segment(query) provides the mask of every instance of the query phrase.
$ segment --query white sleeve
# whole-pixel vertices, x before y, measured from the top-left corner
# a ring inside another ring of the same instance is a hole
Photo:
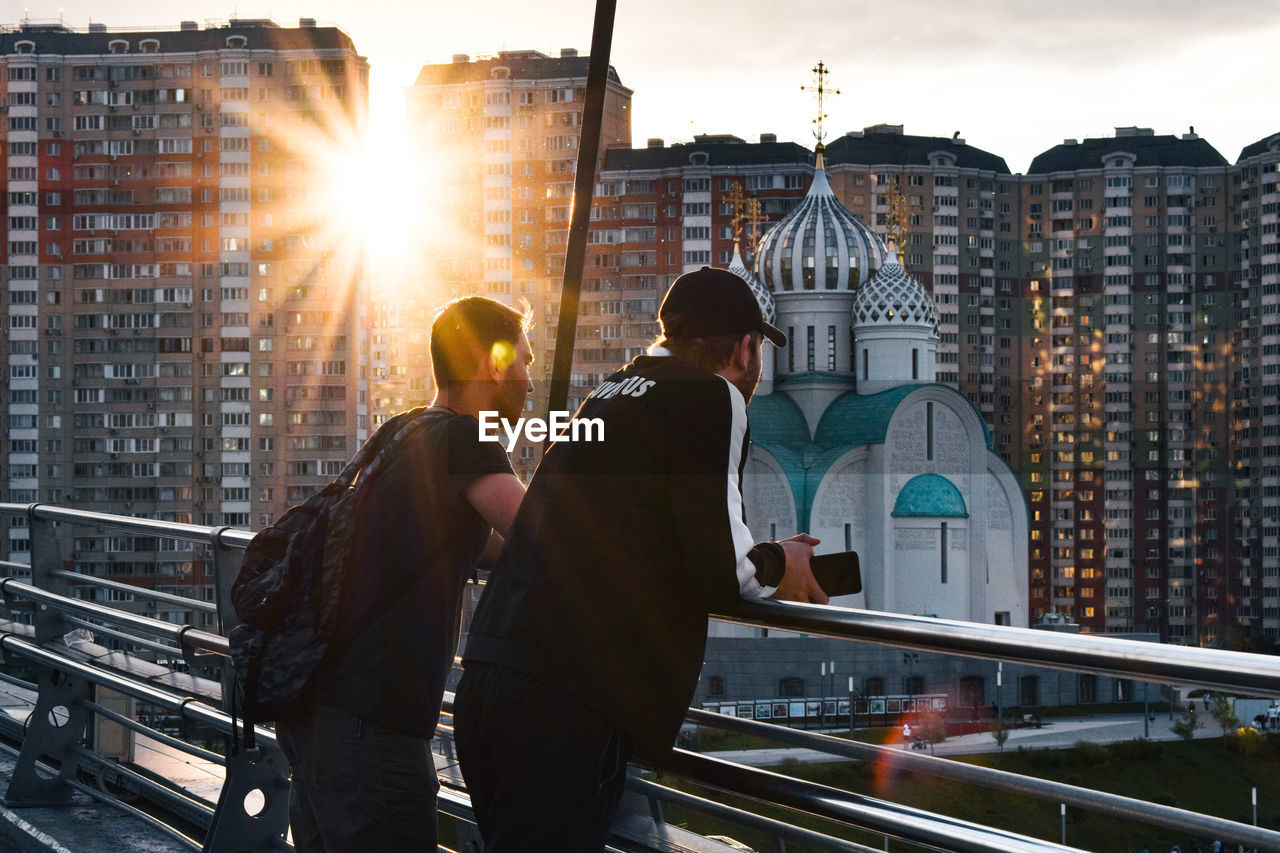
[[[721,377],[728,385],[732,411],[729,453],[726,463],[727,471],[727,501],[730,529],[735,552],[737,578],[742,596],[749,598],[765,598],[774,593],[776,587],[762,585],[756,578],[756,567],[748,555],[754,544],[752,533],[745,523],[739,476],[739,467],[747,431],[746,401],[741,393],[730,381]]]

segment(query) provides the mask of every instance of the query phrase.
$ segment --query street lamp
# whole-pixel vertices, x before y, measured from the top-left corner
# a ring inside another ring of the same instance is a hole
[[[911,711],[915,712],[914,691],[914,666],[918,661],[918,653],[914,652],[904,652],[903,659],[908,668],[907,691],[910,697]]]

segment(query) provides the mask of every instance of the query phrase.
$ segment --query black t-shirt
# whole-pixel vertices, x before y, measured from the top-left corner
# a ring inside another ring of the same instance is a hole
[[[475,419],[440,410],[409,444],[399,446],[364,497],[355,550],[356,561],[344,595],[336,643],[350,644],[328,668],[317,685],[316,700],[406,733],[429,736],[434,732],[446,680],[457,646],[462,592],[488,539],[490,527],[462,496],[462,491],[476,477],[493,473],[513,474],[510,462],[498,443],[478,441],[479,425]],[[354,624],[373,609],[377,611],[361,625]]]

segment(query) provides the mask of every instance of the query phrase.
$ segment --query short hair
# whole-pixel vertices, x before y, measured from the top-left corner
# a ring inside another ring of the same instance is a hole
[[[741,334],[709,336],[692,338],[661,336],[654,342],[653,346],[666,348],[674,355],[711,373],[716,373],[730,363],[734,348],[744,336],[750,334],[759,336],[759,332],[745,332]]]
[[[503,341],[514,346],[521,334],[529,328],[532,315],[530,307],[525,303],[523,312],[485,297],[469,296],[453,300],[440,309],[432,325],[430,345],[433,374],[437,388],[472,378],[478,365],[491,354],[493,345]]]

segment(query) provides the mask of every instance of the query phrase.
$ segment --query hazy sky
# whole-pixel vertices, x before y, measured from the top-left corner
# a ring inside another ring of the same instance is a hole
[[[1190,125],[1232,162],[1243,146],[1280,130],[1276,91],[1280,20],[1274,0],[972,0],[897,0],[893,3],[837,0],[740,0],[702,3],[685,0],[619,0],[611,59],[625,85],[634,90],[633,132],[636,145],[653,136],[686,141],[697,133],[733,133],[749,139],[763,131],[811,145],[810,121],[817,110],[800,88],[819,58],[832,69],[831,85],[842,90],[829,104],[829,137],[876,123],[904,124],[908,133],[947,136],[958,130],[969,143],[1005,157],[1012,171],[1024,172],[1035,154],[1069,137],[1108,136],[1115,126],[1140,125],[1165,133],[1185,133]],[[112,27],[177,24],[180,19],[268,18],[293,26],[301,15],[341,26],[370,60],[376,125],[389,134],[399,126],[403,91],[423,63],[448,61],[453,53],[491,54],[503,49],[589,49],[594,4],[588,0],[482,0],[426,0],[417,3],[250,0],[224,6],[187,0],[67,0],[59,7],[28,0],[31,19],[63,19],[80,28],[93,19]],[[5,8],[7,17],[20,13],[17,1]]]

